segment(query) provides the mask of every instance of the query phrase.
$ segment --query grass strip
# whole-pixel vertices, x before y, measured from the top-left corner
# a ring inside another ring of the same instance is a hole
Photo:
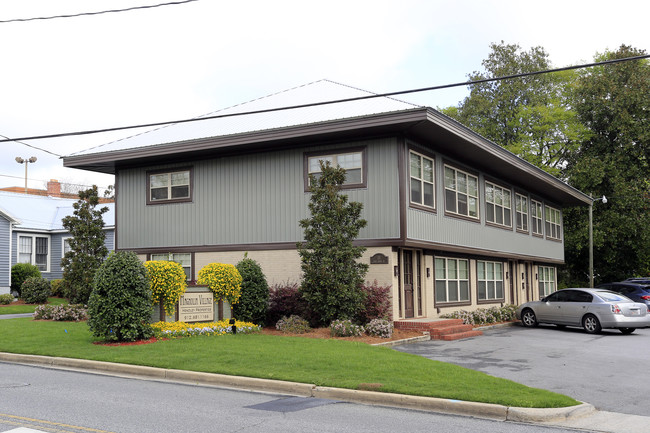
[[[11,314],[15,314],[34,313],[35,309],[39,304],[26,304],[14,305],[10,304],[0,306],[0,315]],[[69,302],[67,300],[62,298],[50,297],[48,300],[47,304],[54,305],[59,305],[66,304]]]
[[[382,383],[378,391],[498,404],[509,406],[546,408],[572,406],[580,403],[569,397],[545,390],[530,387],[462,367],[392,350],[388,348],[371,346],[361,343],[336,340],[270,336],[258,334],[189,337],[156,342],[152,344],[127,346],[108,346],[93,344],[94,340],[85,322],[60,322],[34,321],[28,318],[0,320],[0,351],[7,352],[97,360],[175,369],[291,381],[325,386],[354,389],[365,383]]]

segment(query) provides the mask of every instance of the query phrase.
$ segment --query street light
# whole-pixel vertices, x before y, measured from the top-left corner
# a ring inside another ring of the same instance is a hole
[[[34,155],[28,159],[24,159],[20,157],[16,157],[15,159],[17,163],[21,164],[25,163],[25,194],[27,194],[28,190],[27,186],[28,172],[28,164],[30,163],[34,163],[38,160],[37,159]]]
[[[600,198],[592,199],[589,208],[589,267],[590,283],[590,287],[593,288],[594,286],[594,280],[593,257],[593,203],[597,201],[601,201],[605,204],[607,203],[607,199],[604,195]]]

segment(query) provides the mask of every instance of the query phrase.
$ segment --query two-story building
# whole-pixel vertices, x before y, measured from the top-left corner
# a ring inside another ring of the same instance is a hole
[[[304,239],[298,220],[308,217],[309,175],[319,171],[319,160],[326,159],[347,169],[347,179],[342,192],[364,205],[363,216],[368,222],[356,242],[368,248],[362,260],[371,265],[366,279],[392,286],[393,318],[435,317],[444,312],[532,300],[555,289],[556,267],[564,261],[562,208],[590,203],[589,197],[435,110],[323,80],[203,116],[194,121],[176,123],[64,158],[64,166],[116,174],[116,249],[136,251],[142,259],[170,259],[182,263],[190,279],[196,279],[199,270],[209,262],[237,263],[246,253],[260,263],[270,283],[300,280],[301,270],[295,243]]]

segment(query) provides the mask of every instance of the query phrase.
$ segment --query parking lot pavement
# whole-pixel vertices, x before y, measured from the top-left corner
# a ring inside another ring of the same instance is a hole
[[[554,326],[541,325],[536,328],[526,328],[517,325],[508,327],[484,330],[484,336],[448,342],[436,340],[399,346],[394,349],[478,370],[491,375],[508,379],[530,386],[545,389],[564,394],[593,405],[599,410],[646,416],[650,413],[650,401],[646,395],[645,373],[650,361],[650,329],[640,329],[630,335],[624,335],[616,330],[606,330],[596,335],[590,335],[578,328],[560,329]]]

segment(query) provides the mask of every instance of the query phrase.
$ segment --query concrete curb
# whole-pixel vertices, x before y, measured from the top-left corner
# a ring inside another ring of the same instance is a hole
[[[509,407],[501,405],[388,393],[317,386],[313,384],[296,383],[292,382],[179,370],[78,359],[7,353],[0,352],[0,361],[15,363],[45,366],[50,368],[78,370],[146,379],[164,380],[197,385],[209,385],[244,390],[337,400],[349,402],[468,416],[495,420],[538,423],[564,421],[591,415],[596,410],[592,405],[584,403],[578,406],[547,409]]]

